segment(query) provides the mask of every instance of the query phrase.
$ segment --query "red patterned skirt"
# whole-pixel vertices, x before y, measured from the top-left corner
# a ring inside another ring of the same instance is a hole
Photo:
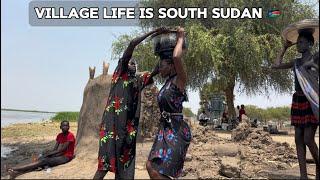
[[[293,94],[291,110],[291,125],[296,126],[302,126],[315,124],[313,125],[319,125],[319,123],[314,114],[313,113],[311,106],[308,100],[302,91],[298,91]]]

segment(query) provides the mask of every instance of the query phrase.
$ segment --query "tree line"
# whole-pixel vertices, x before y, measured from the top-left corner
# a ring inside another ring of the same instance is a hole
[[[282,123],[285,121],[290,121],[290,116],[291,110],[289,106],[277,107],[261,108],[258,107],[253,105],[246,105],[245,107],[247,116],[252,119],[257,119],[264,123],[266,123],[269,121],[281,122]]]

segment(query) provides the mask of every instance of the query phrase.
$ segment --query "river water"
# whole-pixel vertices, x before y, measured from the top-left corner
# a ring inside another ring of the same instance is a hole
[[[51,113],[33,112],[13,111],[1,110],[1,128],[8,126],[12,124],[23,123],[28,123],[39,122],[44,121],[49,119],[55,115],[55,113]],[[9,147],[4,146],[1,143],[1,157],[5,157],[14,149]]]

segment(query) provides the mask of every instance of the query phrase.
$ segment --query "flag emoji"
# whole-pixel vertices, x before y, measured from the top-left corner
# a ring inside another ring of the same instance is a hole
[[[282,13],[278,10],[269,10],[267,14],[267,17],[270,18],[276,18],[280,16],[281,14]]]

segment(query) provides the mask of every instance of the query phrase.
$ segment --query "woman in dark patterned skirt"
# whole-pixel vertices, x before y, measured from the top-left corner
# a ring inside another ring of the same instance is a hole
[[[319,109],[315,110],[312,107],[301,86],[297,76],[297,68],[300,68],[314,59],[311,53],[311,49],[314,43],[314,38],[310,30],[303,30],[303,29],[299,31],[299,35],[297,41],[297,49],[299,53],[302,53],[302,58],[295,59],[288,63],[282,63],[283,57],[287,48],[293,45],[293,43],[289,41],[285,43],[284,47],[278,57],[275,64],[271,68],[280,69],[286,69],[293,68],[295,79],[294,83],[295,85],[295,93],[293,94],[291,110],[291,123],[295,128],[295,140],[298,159],[300,170],[300,175],[302,179],[307,179],[306,156],[306,146],[308,147],[316,164],[316,177],[319,178],[319,160],[318,149],[317,145],[315,141],[315,133],[319,124],[318,117],[316,113],[319,113]]]
[[[173,50],[160,53],[160,67],[159,71],[162,77],[167,77],[166,83],[161,89],[158,95],[158,101],[161,114],[160,125],[146,165],[149,175],[151,179],[167,179],[171,177],[178,177],[183,168],[184,161],[191,138],[191,132],[189,126],[183,119],[182,110],[183,108],[182,103],[188,99],[185,92],[186,80],[186,73],[183,67],[181,59],[183,52],[184,30],[183,28],[177,28],[177,43]]]
[[[136,140],[140,111],[140,93],[145,86],[153,82],[152,77],[157,74],[157,68],[150,74],[146,73],[140,76],[136,75],[136,66],[135,61],[131,59],[134,48],[147,37],[155,33],[161,33],[166,29],[160,28],[150,32],[140,37],[133,39],[129,44],[118,64],[112,78],[112,82],[107,103],[103,114],[100,132],[98,162],[98,169],[94,175],[94,179],[102,179],[108,171],[115,172],[115,179],[134,179],[135,160]]]

